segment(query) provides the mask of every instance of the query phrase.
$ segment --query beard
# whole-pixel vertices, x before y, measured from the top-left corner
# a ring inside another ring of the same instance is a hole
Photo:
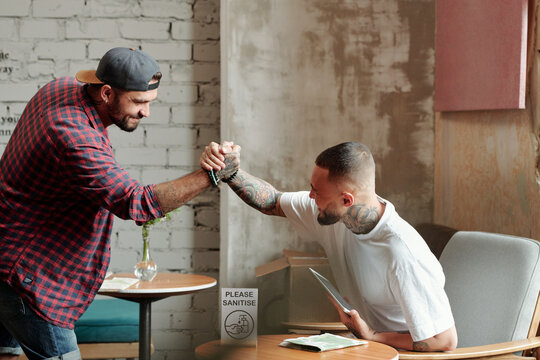
[[[137,128],[139,123],[138,122],[134,124],[130,124],[129,120],[135,118],[125,115],[127,116],[121,117],[111,116],[111,121],[122,130],[128,132],[132,132]]]
[[[335,213],[334,213],[330,211],[329,210],[325,211],[320,210],[318,216],[317,215],[317,220],[320,225],[332,225],[338,222],[339,221],[341,217]]]
[[[111,122],[124,131],[128,132],[132,132],[138,127],[139,121],[134,124],[130,124],[130,119],[141,119],[141,117],[136,118],[128,115],[121,116],[121,114],[116,103],[111,103],[113,104],[108,105],[109,111],[109,115]]]

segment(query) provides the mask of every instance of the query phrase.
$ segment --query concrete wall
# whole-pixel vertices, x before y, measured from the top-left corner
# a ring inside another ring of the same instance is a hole
[[[222,2],[222,137],[242,144],[242,168],[270,182],[283,191],[308,190],[314,158],[322,150],[343,141],[362,141],[371,147],[377,163],[377,192],[394,203],[402,216],[413,224],[431,221],[433,208],[434,116],[432,108],[435,1],[380,0],[350,1],[304,0],[290,1],[268,0],[228,0]],[[221,220],[222,249],[220,278],[223,286],[250,286],[254,284],[254,267],[278,257],[282,248],[314,248],[301,243],[285,220],[267,217],[246,206],[229,190],[222,191]]]
[[[144,183],[155,183],[179,177],[197,168],[201,147],[219,138],[219,57],[219,0],[213,0],[147,0],[1,0],[0,6],[0,153],[4,148],[25,104],[39,87],[56,77],[74,75],[78,70],[95,68],[100,57],[111,47],[122,46],[142,48],[157,59],[164,74],[157,101],[151,107],[151,114],[134,133],[127,134],[111,128],[110,135],[118,161],[136,178]],[[219,240],[218,191],[209,191],[181,209],[170,222],[159,224],[150,232],[152,255],[161,270],[202,273],[218,278]],[[217,287],[194,295],[180,296],[158,302],[153,305],[153,340],[157,350],[152,359],[189,359],[194,357],[193,350],[196,345],[216,336],[217,310]],[[141,231],[133,222],[117,220],[113,231],[111,271],[131,272],[142,251]]]

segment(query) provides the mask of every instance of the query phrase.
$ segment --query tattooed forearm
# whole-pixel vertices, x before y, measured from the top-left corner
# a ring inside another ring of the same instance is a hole
[[[422,341],[417,341],[419,342],[413,342],[413,350],[416,351],[429,351],[431,350],[429,346],[426,342]]]
[[[363,204],[358,204],[350,207],[347,212],[343,219],[344,224],[353,232],[357,234],[364,234],[369,232],[375,227],[379,220],[380,216],[379,212],[376,208],[372,207],[370,208]]]
[[[256,209],[266,214],[273,215],[283,215],[277,204],[282,193],[276,190],[272,185],[241,170],[240,169],[233,181],[228,184],[234,192],[246,203]]]

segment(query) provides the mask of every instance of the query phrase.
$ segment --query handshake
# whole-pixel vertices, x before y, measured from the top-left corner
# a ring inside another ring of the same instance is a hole
[[[225,141],[220,144],[213,142],[206,146],[200,158],[200,164],[203,169],[207,171],[211,182],[216,187],[220,181],[227,183],[233,180],[239,170],[240,162],[240,153],[241,147],[229,141]]]

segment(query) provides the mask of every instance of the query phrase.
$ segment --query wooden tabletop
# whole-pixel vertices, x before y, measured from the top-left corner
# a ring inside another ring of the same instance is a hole
[[[286,348],[278,345],[285,339],[298,337],[298,335],[292,334],[282,334],[280,335],[262,335],[258,336],[257,347],[242,347],[222,346],[219,340],[208,342],[197,347],[195,351],[197,359],[216,359],[231,360],[235,359],[248,360],[268,360],[272,359],[289,360],[311,360],[315,359],[334,360],[398,360],[398,352],[392,347],[379,343],[369,341],[367,345],[362,345],[341,349],[322,352],[312,352]]]
[[[339,322],[304,322],[289,321],[283,322],[281,324],[291,329],[304,330],[313,330],[332,331],[336,332],[337,331],[348,331],[347,327],[343,323]]]
[[[159,272],[152,281],[140,281],[133,285],[125,289],[117,290],[100,290],[98,294],[124,298],[138,298],[147,297],[151,298],[160,297],[166,297],[176,295],[187,294],[202,290],[216,285],[216,280],[208,276],[192,274],[185,274],[165,272]],[[126,273],[119,273],[108,276],[107,279],[112,279],[116,277],[124,277],[136,278],[134,274]]]

